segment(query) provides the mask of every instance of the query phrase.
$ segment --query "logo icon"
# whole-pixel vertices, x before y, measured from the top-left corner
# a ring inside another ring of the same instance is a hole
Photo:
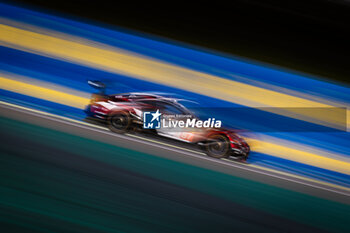
[[[160,119],[161,113],[159,113],[159,109],[155,112],[144,112],[143,115],[143,128],[146,129],[159,129],[161,126],[161,121]]]

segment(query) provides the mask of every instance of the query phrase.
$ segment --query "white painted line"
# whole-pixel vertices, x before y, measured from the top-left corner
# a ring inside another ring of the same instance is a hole
[[[241,164],[235,163],[230,160],[226,159],[221,159],[221,160],[208,157],[203,153],[196,151],[180,147],[166,143],[130,134],[123,135],[114,133],[108,130],[107,128],[61,116],[13,104],[2,101],[0,101],[0,104],[13,108],[18,111],[26,111],[26,112],[36,116],[51,120],[94,131],[102,133],[107,134],[114,137],[126,139],[137,142],[158,147],[164,149],[173,151],[191,156],[197,158],[209,161],[223,165],[237,168],[257,173],[276,178],[300,184],[307,186],[332,192],[347,196],[350,196],[350,192],[350,188],[345,187],[338,185],[292,174],[272,169],[251,164]],[[338,189],[349,192],[347,193],[333,189]],[[302,182],[304,181],[315,183],[313,184]],[[287,177],[278,176],[277,174],[282,175]],[[327,187],[319,186],[320,185],[328,186]]]

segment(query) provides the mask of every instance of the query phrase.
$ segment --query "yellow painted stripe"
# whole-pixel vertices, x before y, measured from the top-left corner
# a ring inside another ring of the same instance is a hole
[[[255,139],[248,139],[250,143],[254,145],[252,149],[253,151],[268,154],[277,157],[297,162],[310,165],[321,168],[342,173],[345,174],[350,175],[350,163],[330,158],[332,156],[330,153],[329,157],[325,157],[320,155],[305,151],[273,143]]]
[[[82,109],[89,103],[89,99],[66,93],[50,89],[43,87],[33,85],[14,80],[8,79],[9,78],[0,77],[0,89],[2,89],[22,94],[42,99],[62,104],[73,107]]]
[[[274,156],[298,162],[334,171],[350,175],[350,163],[326,157],[313,153],[296,149],[279,144],[248,138],[249,142],[252,146],[252,151],[264,153]],[[0,77],[0,88],[6,90],[30,96],[66,105],[78,108],[84,108],[88,103],[90,99],[54,90],[44,87],[21,82],[16,80]]]
[[[170,86],[209,96],[231,102],[252,107],[295,107],[303,108],[318,107],[329,108],[333,106],[285,94],[215,76],[159,61],[109,46],[90,41],[80,38],[58,34],[48,31],[44,34],[43,29],[39,29],[40,33],[25,30],[5,25],[0,25],[0,44],[6,46],[30,52],[48,56],[104,70]],[[337,113],[333,114],[320,114],[319,112],[301,111],[296,110],[288,111],[277,111],[269,109],[269,111],[286,116],[336,128],[343,126],[344,121]]]

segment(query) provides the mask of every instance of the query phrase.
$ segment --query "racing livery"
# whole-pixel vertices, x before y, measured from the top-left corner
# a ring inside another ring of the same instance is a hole
[[[146,115],[151,113],[153,116],[148,119],[155,120],[161,115],[169,120],[185,121],[194,122],[199,119],[175,98],[169,98],[159,95],[144,93],[126,93],[109,95],[105,94],[105,84],[99,81],[88,81],[89,85],[101,91],[92,95],[90,103],[86,108],[85,112],[89,118],[97,119],[107,124],[108,128],[112,131],[118,133],[123,133],[133,131],[144,131],[151,132],[157,135],[188,143],[198,145],[208,156],[216,158],[224,158],[231,157],[245,161],[248,157],[250,151],[250,147],[242,137],[232,130],[221,128],[210,127],[206,128],[202,127],[180,128],[162,127],[158,126],[148,129],[144,123]]]

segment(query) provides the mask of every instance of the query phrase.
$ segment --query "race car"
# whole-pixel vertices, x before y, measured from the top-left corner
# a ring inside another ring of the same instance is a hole
[[[246,141],[239,135],[235,131],[223,128],[216,128],[208,123],[209,127],[196,127],[200,124],[194,124],[199,118],[176,99],[156,94],[134,92],[108,95],[105,93],[106,85],[100,81],[93,81],[89,80],[88,84],[100,92],[92,94],[90,103],[84,110],[88,117],[105,123],[111,131],[120,134],[133,131],[146,131],[164,137],[196,145],[203,150],[209,156],[215,158],[225,158],[232,157],[239,160],[244,161],[248,158],[250,148]],[[165,127],[165,122],[163,127],[157,126],[150,129],[145,126],[146,113],[153,113],[152,121],[162,115],[162,119],[172,122],[186,121],[192,123],[191,127]]]

